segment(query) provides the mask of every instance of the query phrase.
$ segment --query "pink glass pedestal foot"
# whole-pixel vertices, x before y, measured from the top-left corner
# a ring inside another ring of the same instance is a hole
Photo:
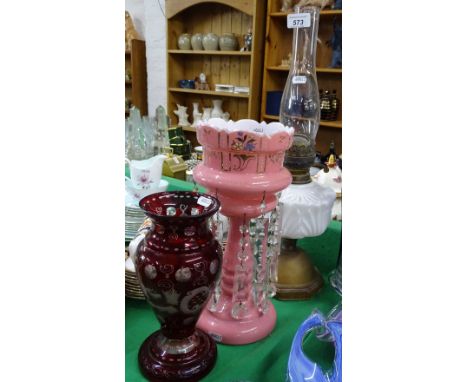
[[[218,342],[226,344],[237,345],[252,343],[262,339],[269,335],[274,329],[276,322],[276,312],[271,302],[268,302],[269,305],[267,314],[259,315],[254,314],[249,318],[245,318],[241,320],[232,320],[228,311],[226,315],[214,313],[208,310],[204,310],[197,324],[198,327],[207,333]]]

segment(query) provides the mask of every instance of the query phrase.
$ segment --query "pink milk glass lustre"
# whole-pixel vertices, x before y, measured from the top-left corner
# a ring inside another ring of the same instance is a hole
[[[213,118],[200,124],[197,129],[197,138],[203,147],[203,162],[194,169],[193,177],[196,182],[206,187],[210,193],[220,200],[222,214],[229,218],[229,231],[223,260],[222,273],[213,293],[196,326],[208,333],[217,341],[228,344],[245,344],[257,341],[267,336],[273,330],[276,320],[276,313],[269,299],[275,295],[276,267],[279,248],[278,193],[289,185],[292,179],[288,170],[283,167],[285,151],[291,146],[294,131],[277,122],[269,123],[259,123],[253,120],[225,121],[219,118]]]

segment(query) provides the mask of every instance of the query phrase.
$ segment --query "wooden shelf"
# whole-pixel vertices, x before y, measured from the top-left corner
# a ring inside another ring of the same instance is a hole
[[[320,126],[335,128],[341,129],[342,127],[342,121],[320,121]],[[265,114],[263,117],[263,119],[279,121],[279,116],[273,115],[269,115]]]
[[[196,132],[196,128],[191,126],[185,126],[184,128],[183,126],[183,131],[194,132]]]
[[[249,98],[249,94],[236,93],[230,92],[226,92],[199,90],[194,89],[178,88],[172,88],[172,87],[168,89],[171,92],[182,93],[197,94],[201,95],[218,96],[224,97],[243,98]]]
[[[326,127],[328,127],[340,129],[342,128],[342,121],[320,121],[320,125]]]
[[[233,56],[245,56],[249,57],[253,54],[250,51],[246,52],[236,51],[206,50],[185,50],[173,49],[169,49],[168,52],[170,54],[175,54],[198,55],[210,55]]]
[[[342,10],[323,10],[320,12],[320,16],[325,16],[342,15]],[[270,13],[271,18],[272,17],[287,17],[288,13],[289,14],[294,12],[274,12]]]
[[[316,70],[317,73],[332,73],[341,74],[343,69],[339,68],[317,67]],[[290,67],[282,66],[271,66],[267,67],[267,70],[274,71],[282,71],[289,72]]]

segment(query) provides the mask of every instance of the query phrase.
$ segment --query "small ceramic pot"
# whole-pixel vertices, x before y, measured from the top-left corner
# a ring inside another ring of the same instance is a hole
[[[237,39],[234,34],[230,33],[223,33],[219,39],[219,45],[221,50],[224,51],[233,51],[237,49]]]
[[[182,50],[191,50],[191,34],[185,33],[181,35],[180,35],[178,39],[178,48]]]
[[[205,34],[203,37],[202,44],[203,42],[203,48],[206,50],[218,50],[219,48],[219,37],[215,34],[210,32],[210,33]]]
[[[203,35],[200,33],[195,33],[191,38],[191,46],[193,50],[203,50]]]

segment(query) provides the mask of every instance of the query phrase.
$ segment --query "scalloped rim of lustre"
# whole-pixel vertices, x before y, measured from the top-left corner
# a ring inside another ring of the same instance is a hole
[[[273,122],[267,123],[263,121],[259,123],[255,120],[249,119],[243,119],[236,121],[231,120],[227,121],[221,118],[211,118],[207,121],[204,121],[199,123],[198,127],[208,126],[220,131],[225,131],[229,133],[241,131],[256,135],[262,137],[270,138],[279,133],[286,133],[292,136],[295,130],[291,127],[286,127],[279,122]]]

